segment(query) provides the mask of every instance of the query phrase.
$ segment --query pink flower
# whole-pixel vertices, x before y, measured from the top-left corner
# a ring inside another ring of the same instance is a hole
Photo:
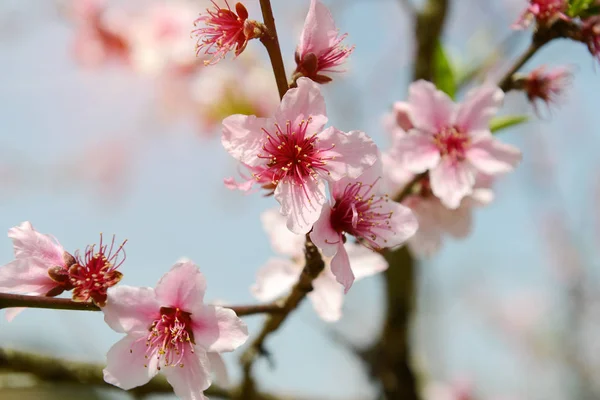
[[[126,390],[145,384],[159,372],[163,373],[180,399],[191,400],[205,399],[203,393],[211,384],[209,373],[211,366],[210,353],[231,352],[247,340],[248,334],[246,326],[231,309],[203,304],[206,281],[196,265],[190,262],[179,262],[157,283],[156,289],[122,286],[108,289],[108,303],[103,309],[106,322],[114,331],[127,334],[110,349],[107,355],[107,366],[104,370],[104,381]]]
[[[300,43],[296,51],[296,62],[297,64],[296,75],[308,77],[318,83],[326,83],[332,80],[321,73],[328,72],[341,72],[335,68],[342,65],[352,52],[355,47],[347,48],[341,44],[348,34],[339,35],[332,16],[330,12],[326,6],[322,4],[320,0],[311,0],[309,11],[304,26],[300,39]]]
[[[332,127],[322,130],[327,121],[324,99],[320,92],[319,85],[306,78],[299,78],[297,88],[291,89],[285,95],[275,116],[269,119],[243,115],[233,115],[224,119],[222,143],[227,151],[240,162],[252,168],[258,168],[258,173],[254,173],[255,180],[262,183],[270,181],[275,188],[274,193],[276,199],[281,205],[281,214],[288,216],[287,227],[295,233],[307,233],[318,218],[325,200],[325,182],[337,181],[346,176],[356,178],[367,168],[375,163],[377,156],[377,147],[367,135],[358,131],[344,133]]]
[[[77,31],[74,46],[74,57],[85,66],[95,66],[113,60],[127,63],[129,59],[130,45],[127,35],[127,25],[124,21],[125,17],[120,10],[108,9],[105,0],[77,0],[72,2],[71,14],[77,25]]]
[[[0,268],[0,291],[53,297],[73,288],[69,279],[68,267],[74,263],[74,257],[67,253],[55,238],[49,235],[39,233],[33,227],[30,222],[26,221],[8,231],[8,235],[13,241],[15,260]]]
[[[195,29],[192,33],[199,38],[196,50],[197,55],[204,49],[204,53],[212,56],[211,60],[205,61],[205,65],[214,64],[224,58],[228,52],[233,51],[236,57],[240,55],[246,47],[249,40],[260,37],[263,33],[263,26],[256,21],[248,20],[248,12],[246,8],[243,4],[238,2],[235,7],[235,12],[231,10],[227,0],[225,0],[226,8],[221,8],[216,4],[214,0],[211,0],[214,6],[214,10],[206,10],[207,14],[201,15],[195,20],[195,27],[200,23],[204,24],[204,27]]]
[[[523,29],[529,26],[534,19],[536,20],[539,25],[549,25],[559,19],[565,20],[569,20],[569,18],[566,14],[568,7],[568,0],[530,0],[530,4],[518,21],[513,25],[513,29]]]
[[[413,173],[429,172],[432,192],[449,208],[456,209],[464,197],[472,194],[477,174],[482,173],[493,176],[512,171],[521,158],[520,151],[512,146],[501,143],[494,138],[489,129],[489,121],[496,112],[503,98],[503,93],[499,88],[489,85],[484,85],[469,92],[464,103],[457,105],[444,93],[436,89],[433,84],[422,80],[412,84],[409,90],[408,108],[411,122],[415,126],[405,135],[397,135],[391,154],[404,168]]]
[[[537,104],[540,101],[548,105],[556,103],[568,84],[571,82],[572,76],[571,72],[565,67],[560,67],[548,72],[545,71],[545,66],[540,66],[531,72],[522,79],[524,90],[529,100],[534,106],[537,113],[539,111]]]
[[[474,389],[472,384],[469,380],[463,379],[458,379],[451,383],[432,382],[427,385],[424,390],[424,400],[474,400]]]
[[[321,250],[325,256],[332,257],[331,264],[331,269],[338,282],[342,284],[347,292],[355,279],[344,244],[346,240],[345,234],[353,235],[363,244],[370,248],[378,250],[387,247],[393,247],[401,245],[417,231],[418,225],[416,218],[408,208],[398,203],[391,201],[387,195],[380,194],[381,164],[378,163],[356,179],[345,178],[331,185],[331,191],[332,199],[330,204],[325,204],[319,219],[315,224],[310,235],[311,239]]]
[[[270,210],[263,213],[261,217],[265,229],[270,237],[272,246],[274,251],[290,258],[272,258],[259,270],[256,281],[251,290],[255,297],[261,301],[272,301],[289,291],[298,280],[304,267],[304,250],[305,235],[298,235],[291,232],[287,229],[285,219],[277,210]],[[329,323],[341,319],[344,296],[344,288],[337,281],[331,270],[331,258],[324,257],[325,269],[313,282],[313,289],[308,295],[315,310],[322,319]],[[385,259],[380,255],[362,246],[349,242],[345,244],[352,267],[356,274],[356,280],[387,270],[388,265]]]
[[[491,189],[491,178],[479,174],[472,194],[463,199],[457,209],[448,209],[439,199],[432,195],[427,178],[420,182],[421,187],[417,194],[408,196],[402,203],[411,209],[418,220],[419,228],[415,235],[408,240],[409,249],[419,257],[430,257],[440,249],[445,234],[458,239],[467,237],[471,230],[473,208],[487,205],[493,201],[494,195]]]
[[[73,301],[86,302],[92,300],[99,306],[102,307],[106,305],[107,295],[107,289],[117,284],[122,279],[122,273],[117,270],[125,260],[125,253],[123,247],[127,241],[124,241],[113,254],[115,240],[114,235],[109,249],[107,245],[103,245],[101,234],[99,246],[96,252],[95,245],[88,246],[83,257],[80,256],[79,252],[74,253],[76,262],[71,265],[69,269],[70,280],[73,287]],[[122,250],[123,257],[119,258]]]

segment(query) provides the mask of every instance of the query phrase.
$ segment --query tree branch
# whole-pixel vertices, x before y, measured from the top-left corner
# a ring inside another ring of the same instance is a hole
[[[102,311],[99,307],[92,303],[88,302],[75,302],[69,299],[47,297],[43,296],[34,296],[14,294],[0,293],[0,309],[20,307],[33,308],[67,310],[84,311]],[[260,304],[258,305],[224,306],[235,311],[238,316],[245,316],[266,313],[271,313],[275,314],[283,311],[282,307],[276,304]]]
[[[280,96],[282,99],[289,88],[283,60],[278,39],[275,22],[271,5],[270,0],[260,0],[260,4],[263,16],[264,23],[267,28],[266,34],[262,35],[260,39],[267,51],[269,56]]]
[[[244,380],[242,387],[243,399],[256,399],[256,389],[252,374],[252,369],[255,361],[259,355],[265,354],[264,343],[268,336],[278,330],[293,310],[295,310],[308,293],[313,289],[312,284],[313,280],[322,272],[325,266],[318,249],[312,242],[307,233],[305,248],[305,256],[306,262],[300,277],[298,281],[288,296],[283,302],[283,311],[279,313],[270,315],[258,336],[253,341],[248,349],[242,354],[241,359],[244,371]]]

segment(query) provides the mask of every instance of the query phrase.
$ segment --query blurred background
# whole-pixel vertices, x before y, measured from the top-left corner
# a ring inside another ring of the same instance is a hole
[[[97,242],[100,232],[128,240],[123,284],[152,287],[179,257],[189,257],[198,264],[208,279],[207,300],[236,304],[256,303],[249,291],[258,270],[273,253],[259,218],[261,212],[276,205],[275,199],[226,190],[222,179],[237,175],[236,165],[220,144],[220,119],[232,113],[267,115],[278,105],[277,91],[265,50],[254,40],[240,58],[205,67],[194,53],[193,20],[211,3],[201,0],[64,0],[3,0],[0,4],[0,229],[6,230],[28,219],[40,232],[52,234],[71,252]],[[416,321],[411,335],[414,358],[428,400],[551,400],[600,398],[600,385],[595,376],[600,367],[600,305],[598,249],[600,215],[597,209],[600,192],[597,127],[600,86],[594,61],[583,45],[556,40],[536,55],[523,70],[528,71],[540,65],[569,65],[576,77],[557,106],[536,116],[522,93],[509,93],[502,113],[531,114],[530,123],[500,133],[502,140],[522,148],[524,159],[518,170],[498,183],[494,204],[476,211],[472,233],[465,240],[446,240],[440,252],[420,262]],[[347,344],[368,345],[380,330],[384,309],[381,278],[375,277],[359,282],[347,296],[343,320],[334,324],[322,323],[307,301],[267,343],[275,364],[259,361],[256,378],[264,391],[310,399],[373,399],[377,392]],[[406,99],[414,46],[412,20],[399,0],[323,0],[331,9],[340,31],[349,33],[346,43],[356,45],[345,74],[334,75],[334,82],[323,87],[331,123],[342,130],[364,130],[385,150],[389,137],[381,122],[393,102]],[[453,0],[443,36],[445,46],[460,76],[492,59],[482,79],[498,77],[527,45],[532,33],[511,31],[510,27],[528,3],[524,0]],[[77,360],[103,362],[107,349],[121,337],[106,326],[98,313],[28,310],[12,322],[0,321],[0,347],[22,349]],[[127,399],[122,392],[52,386],[47,392],[25,374],[0,374],[0,399]],[[308,7],[309,0],[273,0],[273,4],[288,75],[294,70],[294,51]],[[0,242],[0,265],[12,260],[12,244],[8,238]],[[233,380],[239,377],[238,352],[225,355]],[[252,335],[260,329],[263,316],[245,317]],[[250,18],[261,19],[257,0],[247,0]],[[461,387],[471,397],[457,397]]]

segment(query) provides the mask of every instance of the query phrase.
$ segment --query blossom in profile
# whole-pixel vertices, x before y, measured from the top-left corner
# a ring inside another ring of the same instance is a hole
[[[531,25],[531,23],[535,20],[538,25],[549,25],[560,19],[565,20],[570,20],[566,13],[569,5],[567,0],[529,0],[529,5],[516,23],[513,25],[513,29],[523,29]]]
[[[410,85],[408,102],[404,105],[409,112],[410,120],[414,127],[405,135],[396,135],[391,154],[403,168],[415,174],[429,172],[431,191],[447,207],[451,209],[458,208],[462,199],[472,194],[477,175],[481,173],[494,176],[512,171],[521,159],[521,153],[517,148],[500,142],[492,136],[489,126],[490,119],[497,111],[503,99],[503,92],[495,86],[486,84],[470,91],[462,104],[456,104],[444,93],[436,88],[432,83],[421,80]]]
[[[307,233],[319,217],[322,207],[326,200],[324,183],[337,181],[345,177],[356,178],[366,169],[376,162],[378,154],[377,147],[365,133],[359,131],[343,132],[332,127],[324,129],[327,119],[324,99],[321,94],[319,85],[307,78],[299,78],[298,87],[288,90],[273,118],[260,118],[253,115],[233,115],[223,119],[223,131],[222,142],[226,150],[241,163],[258,171],[252,171],[254,178],[263,185],[270,180],[274,191],[274,197],[281,205],[281,213],[288,217],[287,227],[297,234]]]
[[[26,221],[8,230],[8,236],[12,239],[15,259],[0,268],[0,291],[15,293],[53,297],[73,288],[69,278],[68,268],[75,262],[73,256],[66,252],[59,242],[54,237],[36,231],[30,222]],[[10,309],[7,317],[10,321],[21,309]]]
[[[212,58],[205,61],[205,65],[215,64],[226,56],[227,53],[234,52],[236,57],[240,55],[246,47],[249,40],[258,38],[263,34],[264,29],[263,25],[256,21],[248,19],[249,15],[245,6],[239,2],[235,5],[235,11],[231,9],[227,1],[228,0],[224,0],[226,8],[222,8],[213,0],[211,0],[214,7],[213,9],[206,9],[206,13],[199,16],[194,23],[197,28],[191,32],[197,39],[196,54],[200,55],[202,51]]]
[[[389,199],[387,195],[382,193],[381,186],[381,163],[378,163],[357,178],[345,178],[331,184],[331,201],[323,206],[322,212],[309,236],[316,246],[320,249],[324,256],[333,257],[331,261],[331,270],[338,282],[344,286],[345,292],[349,290],[355,279],[355,274],[350,264],[349,256],[344,245],[347,239],[346,235],[354,236],[360,243],[373,250],[377,250],[399,246],[416,233],[418,226],[418,222],[410,209]]]
[[[341,72],[337,67],[341,66],[354,50],[354,46],[350,47],[346,47],[342,43],[347,36],[347,33],[340,36],[330,11],[320,0],[311,0],[310,6],[301,35],[299,44],[297,48],[295,57],[297,66],[295,76],[304,76],[309,78],[318,83],[322,84],[331,81],[331,78],[323,74],[330,72]]]
[[[545,66],[540,66],[525,76],[517,80],[517,85],[521,85],[528,99],[533,105],[537,113],[539,113],[539,104],[544,102],[548,107],[557,103],[572,79],[572,74],[568,68],[564,67],[558,67],[547,72]]]
[[[213,368],[222,368],[223,364],[214,365],[214,353],[230,352],[244,343],[248,336],[246,325],[239,319],[233,310],[222,307],[205,305],[203,300],[206,287],[205,279],[196,265],[189,261],[176,263],[169,272],[162,277],[155,288],[143,287],[118,286],[109,289],[107,305],[102,309],[106,322],[115,332],[127,334],[109,350],[104,375],[105,381],[126,390],[145,384],[159,372],[165,375],[178,398],[188,400],[205,399],[203,392],[211,385],[210,372]]]
[[[102,307],[106,305],[107,295],[107,290],[118,283],[121,279],[123,275],[117,270],[125,260],[125,253],[124,249],[125,241],[116,248],[114,235],[109,248],[108,244],[103,244],[102,234],[97,248],[93,245],[87,247],[83,256],[78,252],[75,253],[75,262],[69,268],[69,278],[73,287],[73,301],[86,302],[92,300],[99,306]]]
[[[253,294],[258,300],[266,302],[273,301],[290,290],[298,281],[302,272],[305,262],[303,250],[306,236],[294,234],[286,228],[286,219],[276,209],[265,211],[261,216],[263,226],[270,238],[272,247],[275,252],[288,258],[272,258],[258,271],[256,281],[251,290]],[[325,267],[321,273],[313,282],[313,290],[307,295],[318,315],[325,321],[331,322],[341,319],[344,297],[344,287],[337,282],[331,270],[331,257],[324,257]],[[348,253],[351,266],[356,275],[356,280],[376,274],[387,269],[388,265],[386,260],[378,253],[352,242],[347,242],[344,247]]]

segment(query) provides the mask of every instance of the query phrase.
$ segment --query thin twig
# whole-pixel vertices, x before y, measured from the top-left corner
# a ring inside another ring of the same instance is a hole
[[[244,380],[242,387],[243,399],[252,399],[256,398],[253,394],[256,390],[252,375],[252,368],[256,359],[260,355],[265,354],[264,343],[268,336],[277,331],[290,314],[291,312],[295,310],[308,293],[313,290],[312,283],[314,280],[323,270],[325,265],[317,247],[313,244],[307,234],[305,248],[305,256],[306,262],[300,277],[298,281],[288,296],[283,302],[283,311],[279,313],[270,315],[258,336],[252,342],[249,348],[242,354],[241,359],[244,371]]]
[[[533,41],[529,46],[525,52],[519,57],[509,70],[503,77],[499,82],[498,86],[505,92],[513,89],[513,85],[514,81],[513,76],[522,66],[526,64],[529,60],[543,45]]]
[[[92,303],[88,302],[75,302],[69,299],[14,294],[0,293],[0,309],[20,307],[29,308],[54,309],[61,310],[90,311],[102,311],[99,307]],[[238,316],[244,316],[267,313],[277,313],[283,310],[281,306],[272,303],[270,304],[249,305],[235,306],[224,306],[235,311]]]
[[[289,88],[283,60],[278,39],[275,22],[271,5],[270,0],[260,0],[260,2],[264,23],[267,28],[266,34],[261,36],[261,41],[268,52],[280,96],[282,99]]]

